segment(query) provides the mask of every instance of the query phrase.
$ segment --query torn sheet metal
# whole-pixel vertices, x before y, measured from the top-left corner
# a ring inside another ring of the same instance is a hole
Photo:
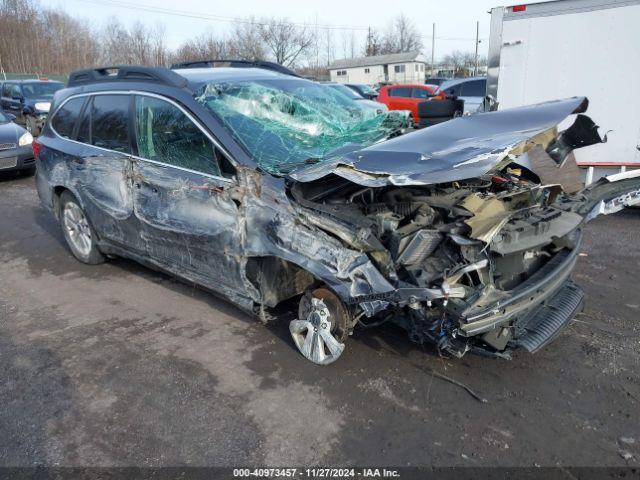
[[[549,155],[541,145],[537,145],[529,149],[529,150],[517,159],[517,163],[528,168],[539,177],[542,184],[559,184],[566,193],[576,193],[584,188],[584,184],[582,180],[580,170],[576,162],[573,152],[568,153],[563,162],[559,164]]]
[[[446,122],[361,149],[330,158],[315,165],[301,167],[289,173],[289,177],[302,182],[312,181],[333,173],[360,184],[368,186],[399,185],[425,185],[455,181],[481,176],[496,167],[511,150],[536,136],[553,128],[571,114],[584,112],[588,104],[586,97],[574,97],[569,99],[461,117]]]

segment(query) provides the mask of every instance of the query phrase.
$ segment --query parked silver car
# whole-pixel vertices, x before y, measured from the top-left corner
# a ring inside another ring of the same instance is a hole
[[[443,82],[440,86],[440,90],[448,96],[458,97],[459,99],[464,100],[464,114],[476,112],[481,105],[486,94],[486,77],[471,77],[469,78],[463,78],[453,79]]]

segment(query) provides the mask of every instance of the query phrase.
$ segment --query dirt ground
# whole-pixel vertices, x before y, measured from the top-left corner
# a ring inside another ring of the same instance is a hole
[[[518,351],[511,362],[469,355],[460,360],[439,358],[435,350],[411,344],[402,331],[389,327],[355,333],[337,364],[320,368],[304,360],[291,343],[286,322],[266,328],[221,299],[120,258],[96,267],[79,264],[68,251],[53,216],[40,206],[32,177],[3,176],[0,180],[0,373],[0,465],[120,466],[211,465],[364,465],[497,466],[637,466],[640,461],[640,209],[629,210],[590,223],[575,279],[587,292],[586,308],[556,341],[534,356]],[[461,388],[430,375],[431,368],[464,383],[489,401],[481,404]]]

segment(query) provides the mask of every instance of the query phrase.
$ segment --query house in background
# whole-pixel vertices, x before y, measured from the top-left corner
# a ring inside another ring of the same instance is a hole
[[[337,60],[328,66],[331,80],[340,83],[358,83],[372,85],[383,83],[424,83],[425,75],[428,71],[426,58],[419,50],[410,52]]]

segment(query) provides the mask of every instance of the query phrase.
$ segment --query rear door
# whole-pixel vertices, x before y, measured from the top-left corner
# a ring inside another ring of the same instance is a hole
[[[147,255],[166,269],[190,280],[195,281],[223,294],[238,290],[238,285],[242,285],[240,262],[240,246],[243,241],[239,208],[230,195],[236,184],[233,167],[226,156],[213,140],[209,133],[183,108],[170,100],[154,96],[135,95],[135,133],[137,154],[133,164],[133,176],[135,213],[142,225],[141,233],[147,245]]]
[[[133,204],[131,190],[131,160],[130,115],[133,100],[131,95],[124,93],[95,94],[90,97],[76,97],[80,99],[86,99],[79,122],[71,137],[74,141],[72,150],[67,153],[71,181],[87,215],[100,238],[139,254],[145,252],[145,246],[138,232],[139,226],[133,214]],[[57,131],[56,126],[60,121],[59,117],[67,103],[65,103],[52,120],[52,127]]]

